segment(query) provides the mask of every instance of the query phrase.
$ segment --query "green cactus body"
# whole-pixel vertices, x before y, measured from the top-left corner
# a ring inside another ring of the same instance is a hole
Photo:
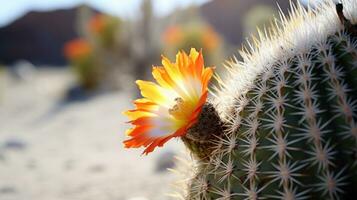
[[[211,139],[199,142],[195,148],[187,140],[188,136],[182,139],[191,150],[204,149],[205,153],[192,152],[196,155],[195,173],[188,183],[185,199],[352,199],[357,196],[357,45],[356,29],[357,15],[357,0],[343,0],[343,11],[336,8],[334,3],[321,4],[316,10],[307,11],[300,6],[293,6],[289,20],[281,15],[281,20],[274,30],[259,32],[260,39],[254,39],[247,45],[251,48],[242,50],[243,62],[235,61],[229,63],[228,69],[229,73],[215,93],[213,103],[224,125],[220,125],[222,131],[216,131],[214,137],[203,137]],[[207,115],[204,110],[200,115]],[[205,132],[204,128],[200,131]]]

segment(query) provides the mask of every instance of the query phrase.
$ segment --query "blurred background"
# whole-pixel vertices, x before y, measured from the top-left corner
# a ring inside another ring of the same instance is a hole
[[[131,101],[140,95],[134,81],[138,79],[152,79],[150,75],[152,65],[160,65],[160,55],[164,54],[172,60],[179,49],[188,50],[192,47],[203,50],[206,66],[216,66],[218,72],[222,70],[222,63],[236,54],[247,36],[256,33],[256,27],[268,26],[273,16],[278,16],[278,3],[285,14],[289,9],[289,0],[151,0],[16,0],[2,2],[0,11],[0,200],[28,199],[33,200],[87,199],[116,200],[150,200],[171,199],[169,195],[176,175],[167,171],[167,168],[176,168],[174,158],[185,149],[179,140],[174,140],[147,156],[141,156],[142,149],[124,149],[122,143],[125,138],[124,132],[129,126],[125,123],[126,119],[120,112],[132,108]],[[313,2],[305,0],[305,4]]]

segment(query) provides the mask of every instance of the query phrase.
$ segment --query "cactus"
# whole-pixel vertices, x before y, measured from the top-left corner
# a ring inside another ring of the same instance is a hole
[[[90,33],[94,36],[94,40],[100,44],[97,44],[103,48],[105,48],[109,49],[113,48],[117,41],[116,36],[118,34],[118,30],[120,30],[120,19],[109,15],[100,14],[96,14],[90,19],[88,24],[89,26]]]
[[[80,86],[87,90],[92,90],[98,87],[100,80],[100,70],[97,66],[96,60],[93,53],[93,48],[91,44],[86,40],[82,38],[77,38],[66,43],[63,48],[65,56],[70,62],[71,67],[72,67],[74,72],[77,77]]]
[[[357,195],[357,77],[357,0],[342,0],[341,5],[330,2],[324,2],[314,9],[306,9],[298,4],[293,6],[288,18],[281,14],[280,19],[275,21],[274,28],[258,32],[259,37],[253,37],[247,48],[243,48],[241,52],[242,61],[234,59],[227,64],[228,74],[224,79],[217,77],[220,84],[213,93],[213,98],[203,106],[198,122],[181,138],[194,157],[194,169],[189,169],[189,173],[195,172],[187,184],[187,189],[182,198],[190,199],[351,199]]]

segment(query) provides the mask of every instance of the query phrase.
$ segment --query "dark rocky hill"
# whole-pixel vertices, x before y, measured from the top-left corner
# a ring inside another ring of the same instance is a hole
[[[78,35],[75,29],[77,11],[78,7],[74,8],[42,12],[33,11],[26,14],[7,26],[0,28],[0,63],[5,64],[12,64],[21,58],[29,61],[36,65],[62,65],[66,62],[62,52],[63,44],[68,41],[77,37]]]

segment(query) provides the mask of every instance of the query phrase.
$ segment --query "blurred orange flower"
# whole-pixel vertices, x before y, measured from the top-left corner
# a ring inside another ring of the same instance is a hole
[[[168,27],[164,32],[162,36],[162,39],[164,43],[165,47],[168,47],[168,49],[174,49],[176,53],[176,49],[187,49],[187,47],[203,48],[210,54],[214,52],[218,48],[221,43],[221,38],[217,32],[210,26],[206,24],[203,23],[195,25],[190,24],[182,25],[176,25]]]
[[[171,45],[175,45],[180,42],[184,39],[184,35],[181,27],[177,26],[169,26],[165,31],[163,35],[163,41],[167,44]]]
[[[203,32],[203,36],[202,38],[204,47],[203,48],[208,50],[211,51],[217,48],[221,41],[220,42],[220,37],[218,35],[211,26],[207,26]]]
[[[90,44],[85,40],[81,38],[80,38],[69,41],[65,44],[64,49],[64,53],[67,58],[71,60],[78,59],[82,58],[89,55],[92,51],[92,48]]]
[[[209,67],[205,68],[202,52],[197,52],[196,49],[191,49],[189,56],[184,52],[179,52],[176,56],[176,62],[172,63],[166,57],[162,57],[162,66],[154,67],[152,73],[158,84],[151,82],[138,80],[137,83],[144,98],[138,99],[134,101],[136,108],[123,113],[131,120],[130,122],[134,127],[127,130],[126,134],[132,138],[124,141],[125,147],[130,148],[146,147],[143,153],[147,154],[151,152],[158,146],[163,146],[170,138],[183,136],[192,125],[195,124],[203,106],[206,101],[208,93],[208,84],[213,74],[213,68]]]
[[[106,24],[106,16],[102,14],[97,14],[90,19],[89,23],[89,27],[90,31],[96,34],[101,34],[105,28]]]

